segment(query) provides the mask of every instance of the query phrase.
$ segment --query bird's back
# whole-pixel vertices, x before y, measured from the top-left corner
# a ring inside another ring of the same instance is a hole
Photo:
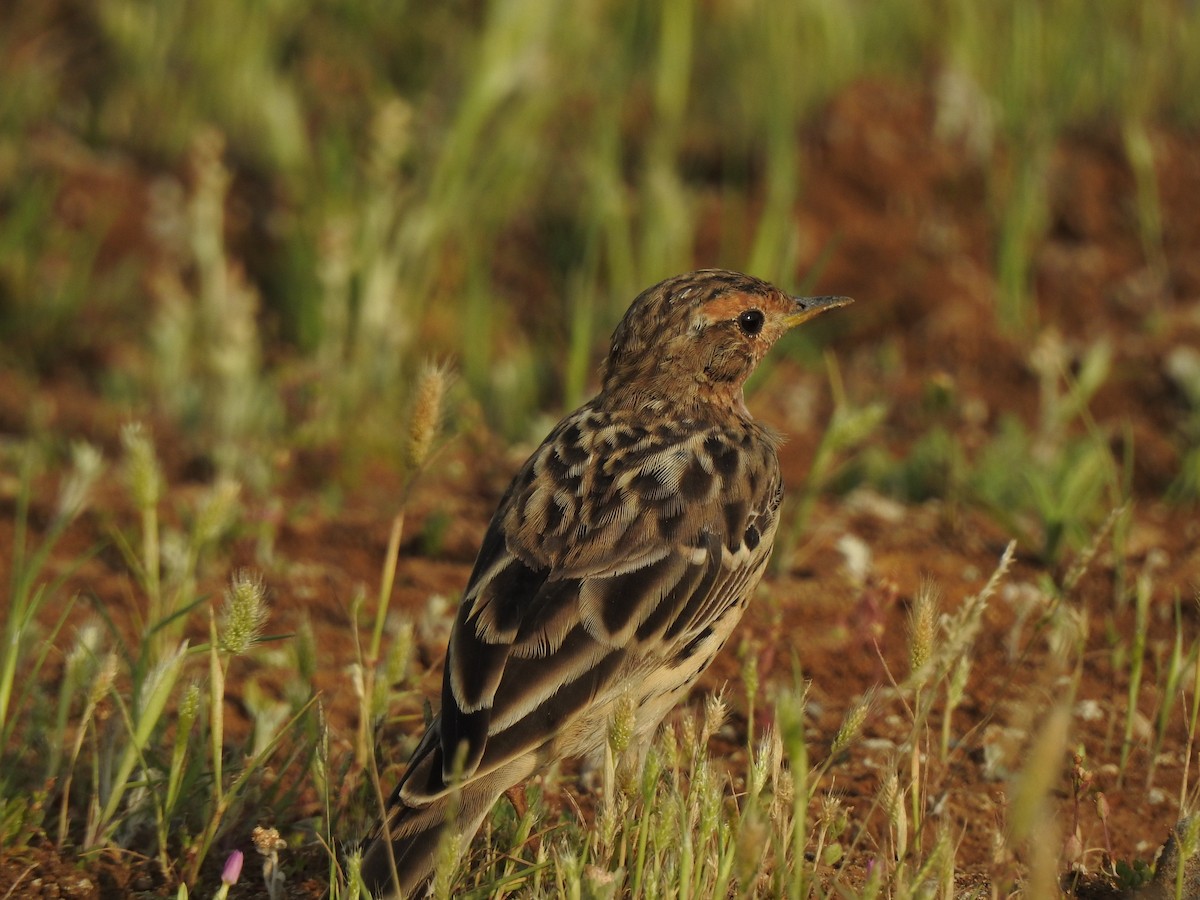
[[[458,830],[473,833],[498,795],[554,759],[601,754],[615,703],[632,704],[636,734],[645,739],[709,664],[737,623],[769,557],[781,494],[774,435],[745,417],[719,424],[690,421],[650,422],[634,411],[599,409],[589,404],[562,421],[517,474],[492,518],[456,618],[445,664],[441,712],[420,745],[391,800],[388,831],[399,858],[415,863],[403,884],[415,885],[427,876],[447,808],[455,804]],[[391,865],[381,830],[369,846],[363,863],[368,886],[389,883]],[[450,784],[460,785],[454,804],[449,804]]]

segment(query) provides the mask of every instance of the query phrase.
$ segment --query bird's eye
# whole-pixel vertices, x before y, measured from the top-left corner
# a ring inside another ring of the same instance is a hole
[[[743,333],[749,336],[754,336],[760,333],[763,327],[765,320],[764,314],[758,309],[750,309],[740,313],[737,319],[737,323]]]

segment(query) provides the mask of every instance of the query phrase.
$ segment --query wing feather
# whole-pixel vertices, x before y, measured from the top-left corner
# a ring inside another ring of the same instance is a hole
[[[686,678],[695,678],[733,625],[718,626],[732,610],[735,620],[762,573],[772,544],[780,481],[772,438],[752,422],[743,422],[739,432],[714,428],[649,429],[585,408],[561,423],[513,480],[487,532],[455,622],[446,660],[441,711],[398,789],[412,802],[439,795],[453,776],[476,779],[583,727],[580,719],[606,714],[604,705],[633,679],[672,665],[720,632],[702,664],[685,669]]]

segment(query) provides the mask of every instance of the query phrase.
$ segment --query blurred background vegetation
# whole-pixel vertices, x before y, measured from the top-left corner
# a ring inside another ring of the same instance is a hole
[[[430,355],[454,359],[491,424],[510,439],[529,436],[533,412],[566,408],[584,399],[602,341],[633,294],[658,279],[701,264],[739,268],[797,289],[819,277],[825,247],[801,246],[794,219],[807,191],[798,135],[839,88],[865,77],[938,84],[938,122],[967,132],[986,172],[995,230],[996,317],[1015,330],[1032,322],[1029,258],[1045,224],[1046,160],[1061,136],[1096,126],[1119,130],[1135,170],[1148,183],[1139,212],[1149,256],[1161,257],[1161,227],[1145,130],[1150,121],[1195,126],[1199,109],[1200,26],[1195,4],[1133,0],[992,3],[825,0],[786,3],[722,0],[395,3],[378,0],[46,0],[4,4],[0,17],[0,350],[4,364],[35,379],[77,369],[135,412],[150,409],[210,442],[216,463],[254,486],[268,476],[250,461],[265,442],[377,444],[393,434],[416,368]]]

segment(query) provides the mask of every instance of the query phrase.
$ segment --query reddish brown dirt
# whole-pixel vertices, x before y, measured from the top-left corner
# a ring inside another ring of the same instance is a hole
[[[943,823],[958,844],[957,868],[963,884],[1008,880],[1022,861],[997,850],[992,836],[1003,829],[1009,782],[1037,725],[1022,718],[1062,693],[1064,677],[1077,677],[1076,702],[1089,701],[1090,716],[1072,716],[1071,747],[1081,747],[1110,808],[1106,833],[1091,799],[1079,805],[1084,867],[1096,872],[1108,857],[1149,859],[1177,818],[1186,729],[1176,713],[1148,790],[1149,758],[1139,737],[1123,781],[1116,772],[1129,668],[1112,666],[1112,644],[1133,634],[1132,611],[1113,600],[1119,572],[1153,574],[1148,674],[1138,705],[1147,717],[1157,708],[1156,667],[1173,633],[1172,603],[1181,597],[1185,636],[1197,636],[1194,594],[1200,581],[1200,528],[1194,506],[1170,506],[1161,498],[1181,462],[1184,403],[1162,370],[1171,347],[1200,345],[1200,219],[1200,141],[1162,129],[1152,134],[1163,209],[1166,272],[1148,267],[1135,224],[1135,183],[1114,134],[1066,140],[1050,162],[1051,221],[1034,257],[1039,324],[1057,333],[1071,360],[1098,338],[1112,342],[1114,372],[1091,406],[1096,424],[1119,451],[1132,435],[1134,513],[1123,562],[1104,544],[1085,578],[1065,601],[1089,621],[1087,652],[1079,672],[1061,672],[1036,611],[1019,623],[1022,608],[1046,574],[1061,579],[1072,557],[1049,572],[1026,545],[985,615],[965,700],[952,716],[952,753],[924,755],[927,827],[913,839],[928,849]],[[953,409],[942,418],[968,452],[983,445],[1004,413],[1036,423],[1039,385],[1027,345],[996,326],[992,251],[996,237],[983,161],[971,155],[966,138],[938,136],[930,92],[869,82],[843,92],[802,139],[804,195],[797,208],[804,270],[831,248],[817,288],[859,299],[814,329],[837,356],[848,395],[860,403],[885,398],[891,409],[875,443],[900,456],[931,426],[922,402],[933,386],[950,393]],[[792,571],[770,577],[733,642],[760,657],[762,712],[798,666],[812,683],[808,738],[814,759],[823,760],[847,707],[867,688],[907,677],[906,614],[923,578],[939,584],[948,611],[988,580],[1010,536],[988,516],[966,504],[936,501],[906,507],[861,493],[821,499]],[[354,657],[348,624],[354,591],[377,584],[400,485],[395,473],[373,463],[337,505],[315,502],[319,486],[341,457],[297,455],[278,461],[283,513],[249,507],[246,519],[276,517],[275,566],[264,571],[274,599],[271,632],[292,633],[307,616],[319,637],[318,682],[337,754],[349,752],[356,709],[346,668]],[[492,508],[524,451],[504,452],[478,428],[454,439],[412,497],[394,605],[420,618],[435,594],[456,600]],[[91,439],[115,457],[123,411],[97,402],[94,373],[65,368],[44,381],[0,372],[0,432],[27,435],[32,401],[50,434]],[[851,810],[855,841],[850,866],[860,866],[885,847],[886,816],[873,805],[886,766],[912,723],[904,702],[884,692],[859,743],[832,764],[827,781]],[[37,843],[0,859],[0,885],[20,885],[21,896],[174,896],[146,863],[119,855],[79,864]],[[788,435],[782,460],[789,485],[803,485],[831,403],[825,376],[783,360],[749,405]],[[69,581],[118,618],[135,590],[118,554],[105,550],[82,566]],[[110,518],[126,526],[134,521],[120,490],[112,486],[58,550],[51,570],[62,570],[105,534]],[[746,724],[737,647],[730,647],[705,678],[701,692],[729,683],[735,730],[713,743],[737,768]],[[165,423],[154,428],[174,491],[197,491],[203,481]],[[447,617],[422,634],[418,669],[427,696],[436,696]],[[318,896],[323,856],[310,851],[293,853],[289,882],[296,896]],[[247,535],[209,568],[206,590],[218,591],[232,566],[262,566]],[[391,779],[414,738],[411,717],[388,726],[379,739]],[[237,681],[252,674],[272,690],[272,669],[239,663],[230,679],[230,720],[244,723]],[[848,534],[864,541],[872,556],[863,578],[852,575],[837,543]],[[417,536],[435,511],[450,523],[436,556],[423,555]],[[11,543],[14,481],[4,476],[0,545]],[[1056,793],[1068,822],[1074,805],[1066,759]],[[939,698],[928,725],[928,748],[937,747],[943,708]],[[314,798],[305,798],[294,818],[317,814]],[[35,505],[35,525],[48,519],[50,502]],[[118,347],[103,362],[117,366],[125,357]],[[261,896],[247,884],[230,896]]]

